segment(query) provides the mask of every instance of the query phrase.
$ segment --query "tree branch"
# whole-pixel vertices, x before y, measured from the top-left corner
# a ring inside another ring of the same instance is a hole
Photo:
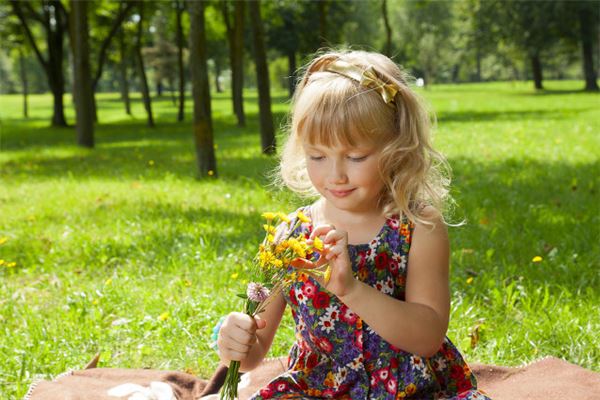
[[[103,68],[104,63],[106,58],[106,54],[109,46],[112,39],[119,29],[130,10],[134,7],[135,3],[133,2],[127,2],[126,8],[121,8],[114,22],[108,35],[102,43],[98,59],[98,65],[96,73],[94,77],[92,85],[95,91],[98,82],[102,74]]]
[[[30,29],[26,19],[20,6],[22,4],[26,4],[29,6],[27,3],[16,0],[11,0],[10,2],[12,6],[15,13],[23,26],[26,35],[40,63],[48,75],[49,73],[49,66],[48,62],[43,57],[36,43],[32,33]]]
[[[46,21],[44,20],[43,16],[37,13],[33,8],[29,2],[19,2],[24,5],[29,16],[33,19],[39,22],[47,29]]]

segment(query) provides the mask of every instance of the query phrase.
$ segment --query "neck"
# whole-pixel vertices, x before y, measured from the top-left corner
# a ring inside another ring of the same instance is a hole
[[[334,207],[324,199],[320,199],[313,205],[314,219],[319,223],[332,223],[335,225],[359,225],[372,222],[384,218],[381,210],[377,208],[365,210],[351,211],[341,210]]]

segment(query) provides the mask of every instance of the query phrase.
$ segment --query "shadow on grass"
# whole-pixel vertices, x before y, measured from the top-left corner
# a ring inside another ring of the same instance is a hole
[[[599,186],[600,163],[573,164],[515,159],[486,164],[466,158],[456,158],[449,161],[453,165],[455,197],[459,206],[455,220],[465,219],[467,224],[458,228],[450,228],[455,254],[453,259],[454,271],[464,278],[470,275],[482,275],[495,279],[512,279],[523,277],[530,282],[543,282],[572,288],[591,287],[600,290],[600,281],[597,272],[600,247],[595,239],[600,235],[600,207],[597,202]],[[541,256],[544,261],[539,264],[531,262],[534,256]]]
[[[468,111],[454,112],[442,111],[437,114],[437,118],[440,123],[449,122],[468,122],[495,121],[513,121],[536,120],[563,120],[565,113],[576,114],[583,113],[594,109],[591,108],[563,108],[552,110],[546,108],[542,110],[512,111]]]

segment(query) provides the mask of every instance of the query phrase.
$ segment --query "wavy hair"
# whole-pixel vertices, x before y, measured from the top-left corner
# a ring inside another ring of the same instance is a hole
[[[379,53],[360,51],[328,51],[315,57],[303,70],[293,97],[288,122],[288,135],[282,148],[276,182],[282,183],[296,193],[310,197],[318,195],[309,178],[306,167],[306,159],[302,145],[304,141],[327,146],[335,143],[350,146],[365,142],[377,145],[380,151],[379,172],[385,187],[380,196],[379,205],[385,215],[406,215],[410,220],[431,225],[437,214],[443,218],[449,198],[450,169],[444,157],[432,148],[431,141],[431,128],[435,120],[423,101],[408,85],[409,76],[389,58]],[[344,61],[362,69],[373,68],[377,77],[385,83],[394,85],[398,90],[392,102],[387,104],[376,90],[361,85],[354,79],[326,70],[328,65],[337,60]],[[432,206],[438,213],[424,212],[426,206]]]

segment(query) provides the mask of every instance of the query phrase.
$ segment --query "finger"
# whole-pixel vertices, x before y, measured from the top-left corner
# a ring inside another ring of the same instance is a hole
[[[319,225],[313,229],[313,230],[309,238],[313,239],[317,236],[322,236],[335,229],[334,225],[330,224],[322,224],[324,225]]]
[[[239,313],[241,314],[239,318],[236,318],[232,321],[234,326],[247,332],[250,334],[254,333],[256,329],[256,325],[254,319],[251,317],[245,314]]]
[[[290,263],[291,266],[297,269],[313,269],[317,268],[317,265],[313,262],[303,258],[297,258],[293,260]]]
[[[247,358],[248,353],[228,350],[224,350],[220,352],[224,358],[229,360],[232,361],[241,361]]]
[[[255,318],[256,328],[258,330],[262,329],[266,327],[267,323],[265,320],[259,318]]]
[[[339,241],[343,240],[345,238],[345,234],[341,231],[336,230],[332,230],[327,233],[323,239],[324,244],[329,244],[336,243]]]
[[[344,245],[338,244],[336,245],[331,247],[328,253],[325,257],[328,260],[335,258],[340,255],[346,250]]]

